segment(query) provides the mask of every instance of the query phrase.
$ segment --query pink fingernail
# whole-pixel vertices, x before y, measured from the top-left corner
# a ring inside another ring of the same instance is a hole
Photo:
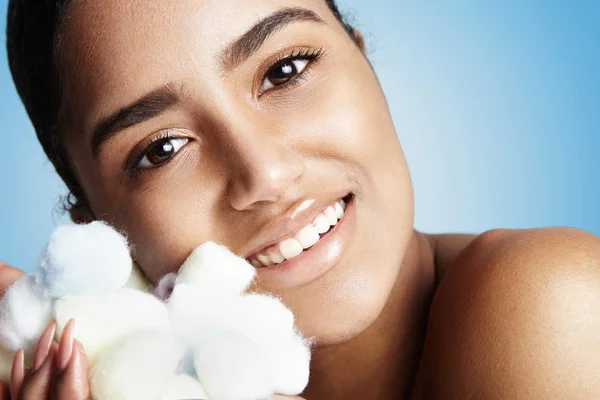
[[[11,375],[10,379],[11,389],[11,394],[12,400],[17,400],[22,385],[24,380],[25,375],[24,362],[24,351],[21,349],[19,349],[16,354],[12,364]]]
[[[48,326],[40,338],[34,353],[33,368],[35,370],[39,369],[42,366],[46,359],[50,350],[53,340],[56,328],[56,324],[53,320]]]
[[[74,321],[72,318],[67,324],[63,332],[59,346],[58,353],[58,363],[57,367],[62,370],[66,369],[71,358],[73,350],[74,330]]]

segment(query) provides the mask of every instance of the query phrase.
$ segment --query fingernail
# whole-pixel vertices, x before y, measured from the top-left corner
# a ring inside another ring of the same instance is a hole
[[[63,332],[58,351],[58,363],[57,367],[61,370],[65,370],[71,358],[73,349],[74,331],[74,321],[72,318],[67,324]]]
[[[12,400],[17,400],[24,378],[25,374],[24,365],[24,351],[21,349],[19,349],[16,354],[13,360],[11,372],[10,382],[11,386],[11,396]]]
[[[56,328],[56,324],[53,320],[48,326],[40,338],[34,353],[33,368],[34,370],[38,370],[42,366],[45,361],[47,357],[52,344]]]

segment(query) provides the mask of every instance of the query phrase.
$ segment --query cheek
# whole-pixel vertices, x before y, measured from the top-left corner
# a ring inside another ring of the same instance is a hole
[[[131,201],[119,207],[119,222],[123,225],[122,229],[128,232],[130,240],[134,245],[135,258],[149,278],[155,282],[165,274],[177,270],[197,245],[208,240],[218,240],[223,222],[219,223],[218,214],[214,212],[214,205],[220,203],[219,194],[214,188],[214,182],[207,182],[199,177],[194,172],[190,172],[175,182],[160,187],[156,186],[141,193],[136,193],[131,197]]]

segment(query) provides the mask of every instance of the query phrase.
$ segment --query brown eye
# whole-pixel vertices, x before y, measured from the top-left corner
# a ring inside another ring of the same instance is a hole
[[[170,139],[159,141],[148,150],[140,162],[138,166],[140,169],[149,168],[164,163],[174,156],[189,140],[184,138],[170,138]]]
[[[269,69],[266,74],[262,85],[260,91],[263,92],[272,88],[286,83],[300,74],[307,66],[310,60],[306,59],[287,59],[279,62]]]

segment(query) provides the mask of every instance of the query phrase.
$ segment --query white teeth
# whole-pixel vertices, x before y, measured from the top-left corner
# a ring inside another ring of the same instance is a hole
[[[303,252],[303,248],[299,241],[293,238],[289,238],[284,240],[279,243],[279,249],[283,257],[287,260],[297,256]]]
[[[340,219],[343,217],[344,213],[344,211],[342,207],[339,202],[336,202],[334,206],[334,208],[337,218]]]
[[[331,206],[330,206],[326,209],[325,214],[326,216],[330,225],[334,227],[337,223],[338,219],[335,211],[333,207]]]
[[[269,257],[270,261],[274,264],[279,264],[286,260],[285,259],[280,253],[274,251],[270,253],[269,252]]]
[[[255,267],[269,267],[273,265],[282,263],[299,255],[305,250],[315,245],[319,240],[321,235],[325,234],[343,218],[346,208],[346,202],[343,200],[339,200],[325,209],[314,219],[312,223],[306,226],[299,231],[294,238],[289,238],[282,241],[278,244],[279,251],[275,248],[271,248],[271,250],[257,255],[251,262]]]
[[[316,218],[314,222],[315,230],[316,228],[317,233],[322,234],[327,232],[330,228],[329,220],[328,219],[325,215],[321,213]]]
[[[268,267],[274,264],[270,259],[270,257],[262,254],[257,256],[258,260],[266,267]]]
[[[319,234],[316,229],[312,225],[308,225],[299,232],[296,237],[299,242],[304,250],[314,245],[320,238]]]

